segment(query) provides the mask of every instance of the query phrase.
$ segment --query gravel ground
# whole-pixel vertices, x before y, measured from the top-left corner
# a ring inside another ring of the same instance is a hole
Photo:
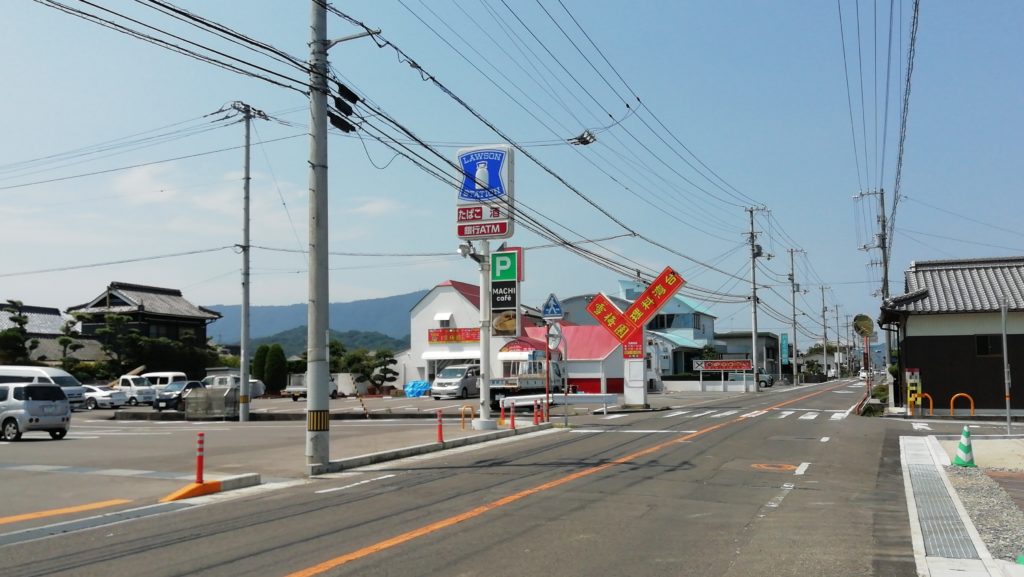
[[[1019,555],[1024,554],[1024,513],[1016,505],[1004,490],[980,468],[968,468],[949,466],[945,468],[948,477],[993,558],[1015,561]]]

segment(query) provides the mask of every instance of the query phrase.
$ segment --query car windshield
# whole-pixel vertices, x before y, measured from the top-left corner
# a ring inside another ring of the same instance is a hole
[[[62,387],[76,387],[81,386],[80,382],[72,376],[68,375],[69,376],[55,376],[51,379],[58,385]]]
[[[149,380],[143,377],[131,377],[133,378],[127,379],[132,386],[139,387],[148,387],[152,385]]]
[[[454,368],[450,367],[442,370],[438,376],[438,378],[443,379],[450,379],[461,378],[464,374],[466,370],[465,368]]]
[[[96,391],[105,392],[111,391],[115,390],[111,387],[109,386],[93,386],[88,388]]]
[[[166,386],[164,389],[165,392],[180,391],[185,386],[186,382],[184,381],[176,381]]]

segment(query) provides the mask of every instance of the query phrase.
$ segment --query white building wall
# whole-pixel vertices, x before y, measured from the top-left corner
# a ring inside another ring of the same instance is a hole
[[[906,325],[906,337],[927,336],[936,336],[1002,334],[1002,322],[1000,313],[975,313],[973,314],[945,314],[925,315],[921,314],[909,316]],[[1007,313],[1007,332],[1011,334],[1024,334],[1024,313]]]
[[[428,362],[422,358],[426,351],[446,351],[453,354],[464,354],[464,358],[479,360],[480,342],[428,344],[428,333],[430,329],[441,328],[441,322],[434,318],[437,313],[447,312],[452,313],[451,328],[479,328],[479,310],[454,288],[450,286],[439,286],[431,290],[410,312],[410,348],[407,356],[398,361],[404,361],[404,369],[398,369],[400,373],[404,373],[406,381],[429,379]],[[496,351],[505,341],[492,339],[492,363],[496,362]]]

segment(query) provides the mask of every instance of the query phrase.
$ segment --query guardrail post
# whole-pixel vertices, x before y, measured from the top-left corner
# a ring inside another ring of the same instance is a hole
[[[510,428],[515,431],[515,402],[512,400],[510,410],[509,416],[510,414]]]
[[[197,435],[196,469],[196,473],[195,484],[203,484],[204,454],[204,432],[198,432]]]
[[[442,424],[443,422],[442,418],[443,414],[441,409],[438,409],[436,413],[437,413],[437,443],[444,443],[443,432],[443,428]]]

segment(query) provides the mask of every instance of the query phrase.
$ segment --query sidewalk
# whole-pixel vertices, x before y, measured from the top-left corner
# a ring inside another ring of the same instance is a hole
[[[948,477],[944,467],[950,464],[950,450],[954,455],[960,439],[948,436],[900,437],[901,460],[913,543],[918,575],[941,577],[1024,577],[1024,566],[992,557]],[[977,464],[981,467],[995,467],[1009,469],[1024,469],[1024,438],[1019,437],[984,438],[972,437],[972,446]]]

